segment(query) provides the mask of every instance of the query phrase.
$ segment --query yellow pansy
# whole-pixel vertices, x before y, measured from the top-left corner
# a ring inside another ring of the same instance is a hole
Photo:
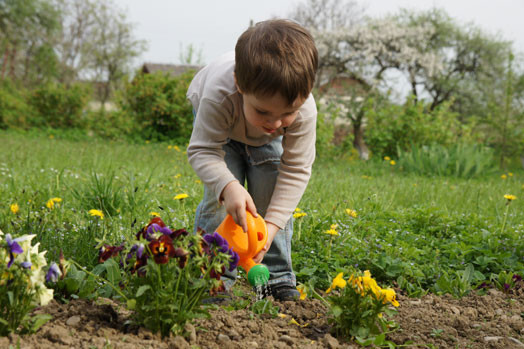
[[[329,293],[337,287],[342,289],[347,285],[347,281],[343,279],[343,272],[342,272],[338,274],[332,282],[332,285],[326,291],[326,293]]]
[[[174,200],[181,200],[189,197],[189,195],[184,193],[180,193],[182,194],[177,194],[174,198]]]
[[[305,285],[301,284],[296,287],[300,294],[300,295],[299,299],[302,300],[306,299],[307,295],[307,289]]]
[[[87,212],[92,216],[97,216],[101,218],[102,219],[104,219],[104,215],[102,211],[100,210],[94,209],[92,209]]]
[[[19,205],[16,203],[10,205],[10,209],[13,214],[17,214],[19,211]]]
[[[398,307],[399,305],[398,301],[396,299],[396,294],[394,290],[390,288],[386,288],[388,289],[381,289],[380,294],[381,299],[382,299],[384,304],[388,302],[390,302],[393,306]]]

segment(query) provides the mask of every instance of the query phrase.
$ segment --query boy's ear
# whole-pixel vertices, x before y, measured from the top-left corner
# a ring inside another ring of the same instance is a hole
[[[236,75],[236,73],[234,73],[234,79],[235,85],[240,94],[242,94],[243,93],[238,85]]]

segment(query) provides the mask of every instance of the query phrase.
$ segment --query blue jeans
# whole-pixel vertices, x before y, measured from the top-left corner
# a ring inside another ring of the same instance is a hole
[[[243,143],[231,140],[222,147],[225,152],[224,159],[229,169],[241,184],[247,183],[247,189],[254,201],[258,213],[264,217],[272,196],[278,173],[278,168],[283,150],[281,136],[267,144],[259,147],[249,146]],[[262,261],[268,268],[270,272],[270,286],[274,284],[296,286],[296,277],[292,270],[291,253],[291,242],[293,231],[293,220],[291,216],[284,229],[278,231],[269,250]],[[226,216],[225,208],[218,203],[214,192],[204,185],[204,198],[197,208],[195,220],[195,229],[199,227],[208,233],[213,233]],[[229,290],[233,285],[237,275],[237,270],[227,272],[223,277],[225,287]]]

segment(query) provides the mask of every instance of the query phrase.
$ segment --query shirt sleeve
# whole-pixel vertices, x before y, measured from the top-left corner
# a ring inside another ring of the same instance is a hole
[[[224,158],[225,153],[222,148],[227,141],[232,120],[231,113],[226,110],[223,106],[208,99],[202,99],[199,104],[195,119],[193,130],[187,151],[188,160],[200,179],[210,188],[214,191],[218,200],[221,193],[225,186],[236,179],[227,167]]]
[[[302,118],[298,118],[287,129],[283,139],[283,152],[278,171],[279,171],[276,183],[271,200],[266,213],[265,220],[274,224],[281,228],[285,226],[304,193],[310,178],[312,166],[315,158],[316,126],[317,111],[314,99],[310,98],[306,107]]]

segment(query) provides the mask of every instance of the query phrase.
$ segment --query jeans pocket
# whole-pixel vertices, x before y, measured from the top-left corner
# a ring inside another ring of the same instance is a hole
[[[269,143],[258,147],[246,145],[246,152],[248,156],[250,164],[253,166],[268,162],[279,162],[283,152],[282,141],[282,136],[275,138],[275,139]]]

